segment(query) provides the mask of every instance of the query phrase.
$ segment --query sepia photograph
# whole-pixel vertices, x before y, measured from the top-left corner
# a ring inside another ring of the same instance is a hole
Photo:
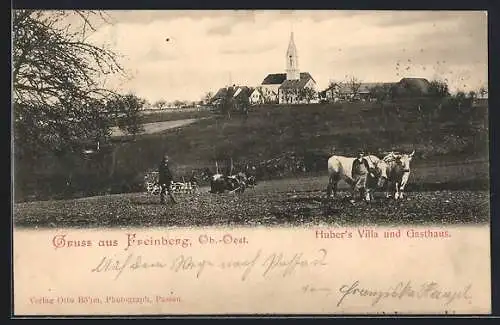
[[[111,313],[290,313],[426,312],[450,313],[490,311],[489,278],[490,185],[488,97],[488,20],[487,11],[263,10],[44,10],[12,9],[12,151],[14,251],[17,306],[24,314]],[[315,278],[330,282],[318,265],[344,265],[328,262],[326,257],[347,263],[338,273],[350,279],[327,288],[307,283]],[[282,280],[275,279],[263,288],[241,282],[260,266],[263,279],[285,267]],[[182,271],[208,276],[199,300],[182,303],[195,297],[195,284]],[[168,282],[179,290],[131,301],[130,293],[147,295]],[[377,279],[355,261],[378,256],[385,261],[373,265],[374,274],[387,274]],[[245,271],[242,278],[221,285],[226,275],[214,273],[228,267]],[[250,260],[218,264],[211,259],[239,256]],[[300,295],[310,295],[306,302],[290,290],[301,279]],[[258,245],[284,253],[247,252]],[[340,293],[339,298],[327,306],[324,297]],[[365,306],[361,302],[365,295],[379,297]],[[219,285],[220,302],[208,294]],[[295,248],[317,252],[309,259]],[[73,274],[85,288],[78,289],[68,274]],[[168,263],[159,258],[170,258],[174,251],[183,253]],[[117,277],[135,285],[117,286]],[[429,279],[417,270],[428,270],[435,278]],[[190,250],[204,262],[186,257]],[[290,300],[274,300],[272,291]],[[163,278],[160,268],[176,274]],[[118,258],[110,252],[122,245]],[[94,256],[99,251],[110,251],[106,256]],[[382,264],[393,259],[399,266]],[[460,299],[460,307],[448,306]],[[147,262],[146,251],[155,258]],[[286,264],[284,255],[294,256]],[[222,306],[230,298],[234,304]]]
[[[14,193],[14,218],[16,227],[220,226],[335,224],[464,224],[489,223],[487,19],[485,12],[267,11],[17,11],[13,11]]]

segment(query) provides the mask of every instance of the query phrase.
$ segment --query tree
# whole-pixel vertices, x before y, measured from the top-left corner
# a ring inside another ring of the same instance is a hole
[[[301,101],[304,100],[308,102],[306,103],[310,103],[317,95],[316,91],[312,88],[306,87],[299,90],[299,98]]]
[[[464,91],[458,91],[455,96],[458,100],[464,100],[466,97],[466,95]]]
[[[157,101],[152,105],[160,109],[166,108],[167,104],[166,100],[162,99],[161,99]]]
[[[351,100],[355,100],[358,98],[359,94],[359,90],[361,85],[361,81],[355,77],[353,76],[347,80],[346,84],[348,88],[350,93],[349,98]]]
[[[180,108],[183,104],[184,103],[180,100],[176,100],[173,102],[173,106],[176,108]]]
[[[119,73],[124,75],[124,71],[118,62],[118,55],[107,48],[94,45],[87,41],[89,34],[96,29],[91,21],[95,17],[108,22],[102,13],[82,11],[14,10],[12,15],[13,25],[13,45],[12,50],[14,130],[14,139],[16,146],[16,155],[29,157],[50,152],[56,152],[74,149],[83,139],[109,135],[112,117],[106,115],[104,102],[113,92],[103,87],[101,76]],[[78,23],[72,25],[67,18],[78,18]]]
[[[458,91],[455,96],[455,101],[457,105],[458,111],[462,113],[463,107],[464,109],[464,104],[466,104],[466,95],[464,91]]]
[[[209,91],[209,92],[206,93],[203,98],[203,102],[207,105],[211,102],[214,95],[213,93]]]
[[[333,81],[330,81],[326,91],[326,96],[328,100],[333,102],[336,99],[340,99],[341,96],[340,91],[341,83]],[[329,92],[330,96],[328,94]]]
[[[141,117],[142,117],[141,111],[145,105],[146,101],[131,93],[124,95],[117,95],[108,101],[106,106],[108,111],[112,116],[116,116],[118,127],[126,134],[135,136],[136,135],[144,130]]]
[[[487,93],[488,95],[488,90],[483,86],[479,89],[478,93],[481,97],[482,98],[486,97]]]
[[[370,98],[376,99],[375,100],[379,103],[381,103],[387,100],[391,100],[391,85],[385,84],[381,85],[377,85],[371,88],[369,91]]]
[[[434,80],[430,82],[429,91],[429,95],[433,97],[440,98],[449,97],[450,95],[449,89],[447,83],[444,81],[436,80]]]
[[[283,99],[287,104],[294,103],[294,101],[300,100],[302,99],[301,96],[302,95],[301,91],[295,88],[285,88],[280,90]]]
[[[240,93],[240,94],[236,99],[236,103],[238,110],[239,110],[244,113],[245,113],[248,111],[250,104],[250,98],[248,94],[249,93]]]
[[[227,116],[228,119],[231,119],[231,113],[235,108],[236,103],[233,97],[233,96],[235,92],[235,88],[231,87],[227,87],[224,92],[220,102],[218,105],[218,108],[221,113]]]
[[[279,101],[279,94],[273,91],[264,87],[260,89],[262,90],[263,102],[267,104],[271,104],[278,103]]]

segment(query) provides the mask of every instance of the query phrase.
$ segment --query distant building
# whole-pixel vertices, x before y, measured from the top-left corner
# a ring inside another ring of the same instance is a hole
[[[296,49],[292,32],[286,54],[286,73],[276,73],[267,75],[261,83],[262,94],[266,102],[283,103],[301,103],[317,101],[317,86],[316,82],[308,72],[301,73],[299,69],[297,47]]]
[[[276,73],[267,75],[261,84],[263,94],[266,102],[274,103],[278,103],[278,92],[281,85],[286,79],[286,73]]]
[[[217,107],[223,104],[225,100],[231,98],[233,101],[234,109],[238,110],[247,105],[253,105],[260,104],[264,103],[264,98],[261,87],[257,87],[239,86],[234,85],[232,86],[224,87],[219,89],[216,94],[212,97],[210,105]]]
[[[394,86],[398,83],[360,83],[358,84],[342,84],[338,87],[337,92],[339,99],[344,100],[362,100],[366,101],[371,99],[373,94],[373,89],[377,87],[381,87],[387,90]]]
[[[398,82],[386,82],[364,83],[339,83],[329,87],[318,94],[322,101],[336,102],[334,101],[357,100],[361,100],[366,101],[375,99],[374,89],[378,87],[389,93],[393,98],[402,97],[424,97],[429,95],[430,91],[430,83],[427,79],[421,78],[403,78]]]
[[[217,107],[223,103],[225,98],[229,96],[233,97],[233,87],[223,87],[222,89],[221,87],[211,99],[210,104]]]
[[[264,102],[264,96],[262,90],[262,88],[258,87],[254,88],[250,95],[250,104],[254,105],[259,104],[263,104]]]

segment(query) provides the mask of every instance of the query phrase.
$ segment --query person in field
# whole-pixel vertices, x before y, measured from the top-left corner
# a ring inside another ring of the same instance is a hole
[[[161,188],[160,195],[160,203],[163,204],[165,203],[165,197],[167,193],[172,203],[177,203],[173,194],[171,190],[171,184],[173,180],[173,176],[169,166],[169,158],[167,154],[165,154],[162,159],[159,166],[159,183]]]
[[[366,194],[367,182],[370,171],[370,166],[368,162],[364,156],[364,152],[360,150],[357,155],[357,157],[354,161],[352,165],[352,176],[354,183],[354,195],[359,192],[360,199],[364,201]],[[355,197],[352,198],[355,199]]]

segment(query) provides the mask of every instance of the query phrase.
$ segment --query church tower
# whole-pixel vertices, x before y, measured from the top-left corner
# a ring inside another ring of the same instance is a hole
[[[300,80],[300,72],[298,66],[298,59],[297,50],[294,41],[293,34],[293,30],[291,33],[289,45],[286,54],[286,72],[287,80]]]

